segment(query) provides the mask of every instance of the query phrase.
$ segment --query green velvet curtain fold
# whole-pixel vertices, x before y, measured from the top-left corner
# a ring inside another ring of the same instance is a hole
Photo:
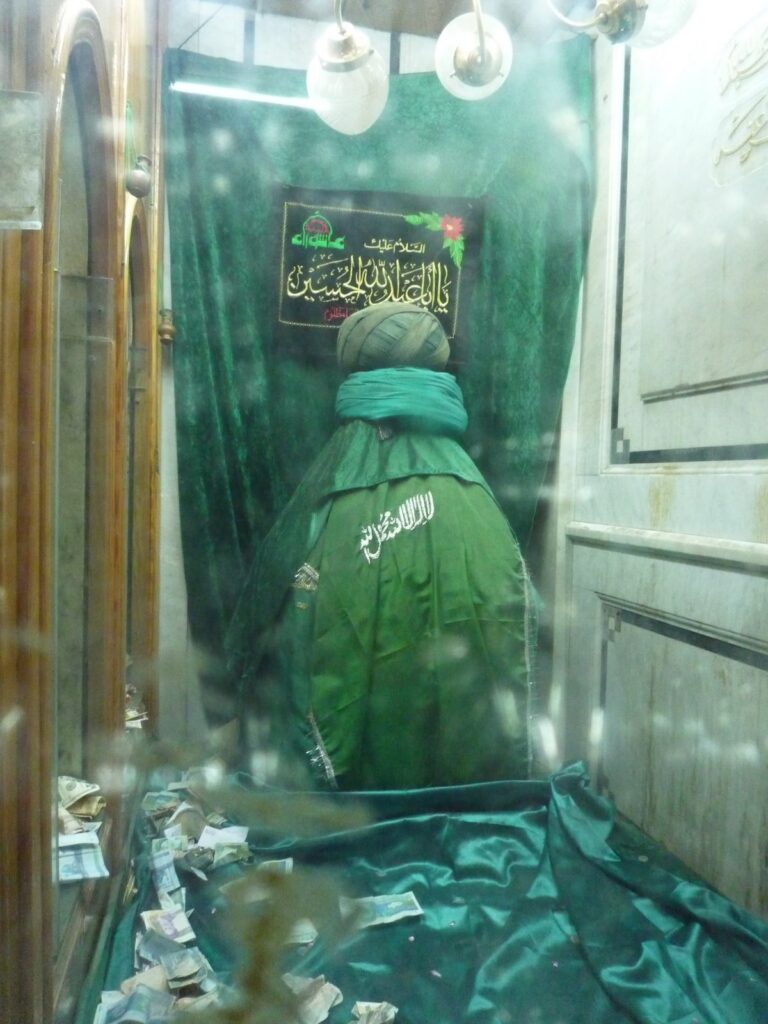
[[[270,68],[250,68],[181,51],[168,51],[165,67],[166,174],[170,224],[172,289],[177,335],[174,354],[183,543],[192,633],[198,643],[216,655],[253,552],[334,427],[333,403],[340,377],[329,359],[303,359],[282,349],[275,327],[277,238],[273,216],[273,191],[280,183],[311,188],[405,192],[416,195],[485,197],[485,224],[477,280],[471,296],[464,360],[456,369],[471,420],[466,445],[488,479],[524,546],[551,447],[570,352],[591,211],[591,49],[586,39],[535,49],[519,47],[509,81],[489,100],[467,104],[448,95],[432,73],[393,77],[388,105],[380,121],[361,137],[335,134],[308,110],[284,105],[231,101],[167,90],[172,81],[233,85],[281,97],[304,96],[304,74]]]

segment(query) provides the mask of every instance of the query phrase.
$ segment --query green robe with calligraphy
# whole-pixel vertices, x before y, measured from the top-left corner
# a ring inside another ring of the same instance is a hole
[[[339,427],[267,538],[248,579],[227,637],[230,667],[240,685],[248,747],[267,753],[279,784],[307,784],[299,765],[308,765],[319,783],[347,789],[409,788],[528,776],[530,769],[529,583],[519,549],[510,527],[470,457],[452,437],[382,428],[358,419]]]

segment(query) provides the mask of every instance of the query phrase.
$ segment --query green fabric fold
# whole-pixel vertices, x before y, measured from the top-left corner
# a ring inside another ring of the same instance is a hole
[[[467,430],[468,421],[460,387],[451,374],[417,367],[404,366],[352,373],[341,385],[337,394],[335,410],[339,420],[361,419],[375,421],[395,419],[401,427],[408,430],[459,437]]]
[[[263,543],[258,546],[224,639],[224,649],[230,678],[240,696],[258,691],[257,671],[271,634],[271,628],[286,600],[294,575],[315,544],[327,519],[332,497],[353,490],[375,487],[385,482],[413,476],[449,475],[469,483],[478,484],[495,501],[481,473],[463,448],[453,439],[422,433],[397,433],[385,442],[380,440],[374,427],[361,420],[353,420],[338,427],[309,470]]]
[[[322,794],[315,799],[338,808],[362,803],[370,813],[369,825],[323,832],[308,838],[268,830],[253,820],[248,839],[256,862],[277,857],[294,857],[294,870],[331,872],[348,896],[414,891],[425,915],[358,932],[340,946],[330,947],[321,939],[309,948],[287,951],[277,969],[313,976],[322,973],[342,990],[344,1001],[330,1012],[329,1024],[348,1024],[355,1000],[388,1001],[399,1007],[398,1024],[752,1024],[763,1021],[768,1003],[768,925],[716,893],[663,848],[628,823],[616,820],[613,806],[592,789],[583,765],[574,763],[549,779],[382,793]],[[187,896],[200,946],[217,970],[237,969],[242,953],[227,934],[227,906],[217,888],[240,871],[234,866],[214,873],[206,884],[189,878]],[[112,985],[133,973],[132,929],[138,922],[134,905],[116,935],[108,977]],[[300,808],[306,796],[262,789],[260,794],[289,813],[294,799]],[[141,898],[152,899],[150,889],[141,887]],[[136,860],[140,877],[145,853]]]

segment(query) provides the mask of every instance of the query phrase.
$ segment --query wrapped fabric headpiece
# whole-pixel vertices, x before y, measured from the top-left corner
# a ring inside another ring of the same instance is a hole
[[[450,349],[446,334],[440,322],[432,312],[416,305],[394,302],[385,302],[369,306],[354,313],[340,326],[337,342],[337,356],[340,367],[348,373],[377,369],[406,366],[442,370],[448,362]]]

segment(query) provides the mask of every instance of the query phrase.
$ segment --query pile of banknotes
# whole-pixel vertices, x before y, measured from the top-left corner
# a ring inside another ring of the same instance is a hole
[[[256,862],[247,841],[248,829],[227,820],[219,811],[206,803],[199,773],[192,769],[181,781],[145,795],[141,805],[152,832],[148,856],[156,905],[144,908],[137,916],[138,928],[135,937],[134,974],[124,980],[117,991],[104,991],[92,1024],[150,1024],[174,1018],[179,1012],[238,1006],[239,995],[228,981],[217,975],[198,946],[194,925],[194,906],[188,906],[184,880],[190,876],[209,882],[209,875],[228,864],[219,892],[223,920],[229,906],[239,909],[252,907],[256,913],[272,898],[277,880],[294,872],[293,858]],[[282,975],[286,998],[296,1007],[290,1024],[321,1024],[339,1006],[336,1017],[345,1018],[342,991],[323,975],[311,977],[288,973]],[[421,916],[423,912],[413,891],[403,893],[365,896],[355,899],[340,897],[339,916],[352,931]],[[397,1008],[390,1003],[356,1001],[351,1008],[352,1024],[389,1024],[396,1019]],[[302,917],[293,923],[287,942],[292,945],[309,947],[319,937],[314,922]]]
[[[98,835],[101,822],[96,820],[106,806],[106,801],[101,792],[99,785],[73,776],[63,775],[58,777],[58,882],[76,882],[107,877],[109,873],[104,860]]]

